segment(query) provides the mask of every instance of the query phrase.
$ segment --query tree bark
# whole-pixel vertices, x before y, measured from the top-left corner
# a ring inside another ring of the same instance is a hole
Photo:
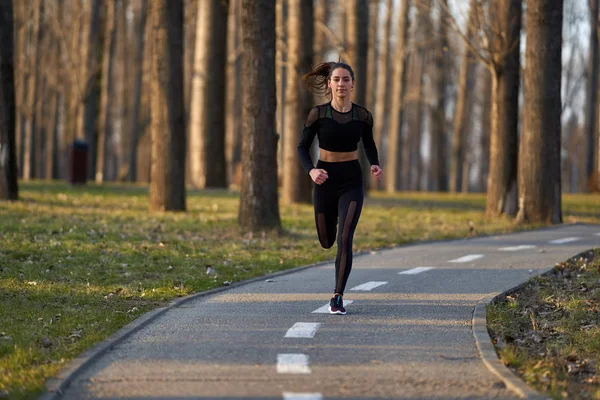
[[[498,7],[496,11],[496,18],[499,23],[502,41],[495,46],[494,52],[496,56],[492,68],[492,98],[490,148],[490,162],[487,189],[486,210],[486,216],[498,216],[504,213],[512,217],[516,216],[517,208],[517,192],[518,132],[519,105],[518,103],[520,76],[520,53],[519,49],[521,29],[521,0],[498,0]],[[500,60],[499,55],[504,55]]]
[[[56,175],[55,167],[56,163],[56,151],[55,151],[57,143],[56,130],[57,132],[56,126],[58,118],[60,93],[55,90],[50,90],[50,95],[49,114],[46,127],[46,155],[45,178],[48,180],[52,180]]]
[[[241,101],[242,95],[240,70],[241,72],[241,55],[242,53],[240,45],[240,0],[230,0],[229,7],[227,45],[227,68],[226,73],[227,77],[226,82],[226,119],[225,123],[226,129],[226,149],[225,153],[228,175],[228,179],[229,185],[235,184],[239,186],[239,182],[236,181],[236,174],[241,158]]]
[[[393,7],[393,0],[386,0],[386,19],[382,41],[380,48],[380,53],[378,59],[378,69],[379,73],[374,77],[377,82],[377,87],[376,91],[377,95],[374,106],[374,137],[377,147],[380,152],[380,163],[385,164],[382,150],[383,138],[385,130],[389,108],[389,91],[387,87],[389,83],[389,76],[391,75],[390,52],[390,41],[392,25]]]
[[[22,180],[28,180],[32,178],[34,166],[36,161],[33,156],[34,140],[34,119],[36,99],[36,91],[38,83],[38,72],[39,66],[37,61],[39,56],[38,46],[41,40],[40,33],[42,6],[41,0],[35,0],[31,6],[33,9],[33,23],[31,28],[32,32],[30,37],[28,62],[29,64],[29,70],[27,86],[27,97],[26,104],[24,108],[24,120],[25,124],[24,128],[23,153],[23,161],[22,165],[23,171]]]
[[[465,156],[464,149],[466,136],[467,110],[468,98],[471,88],[469,84],[469,80],[473,75],[471,53],[465,43],[465,47],[460,69],[453,128],[452,145],[450,165],[449,190],[453,193],[461,190],[463,161]],[[469,13],[467,24],[467,39],[470,43],[473,37],[477,12],[477,0],[470,0]]]
[[[215,38],[225,38],[227,34],[227,19],[228,5],[226,1],[220,0],[199,0],[198,11],[194,69],[192,77],[192,86],[190,116],[190,166],[191,174],[190,181],[195,188],[215,187],[223,187],[227,186],[225,159],[225,83],[226,40],[215,40]]]
[[[277,191],[277,137],[275,129],[275,20],[275,9],[273,0],[242,0],[242,44],[245,51],[242,65],[243,97],[242,123],[243,135],[241,194],[238,219],[241,229],[246,232],[255,232],[280,229],[280,218]]]
[[[446,150],[447,140],[447,133],[446,106],[447,102],[446,89],[449,79],[449,68],[450,68],[447,23],[446,13],[441,10],[437,28],[438,38],[436,42],[434,57],[434,74],[433,79],[437,101],[436,105],[431,111],[431,141],[430,154],[431,158],[430,163],[430,189],[433,191],[447,191],[448,187],[447,176],[447,154]],[[442,0],[445,5],[448,0]]]
[[[487,181],[489,173],[490,154],[491,110],[492,82],[491,74],[489,68],[480,68],[478,77],[479,79],[478,85],[481,98],[481,110],[482,114],[481,119],[481,129],[479,141],[481,152],[481,156],[479,164],[479,175],[478,190],[481,192],[487,192]]]
[[[84,3],[83,24],[84,39],[82,39],[80,73],[83,85],[82,90],[82,97],[77,118],[77,138],[81,139],[85,139],[88,144],[94,142],[95,128],[98,112],[98,74],[99,70],[98,65],[98,57],[100,42],[100,12],[101,0],[92,0]]]
[[[0,1],[0,43],[3,43],[0,47],[0,158],[0,200],[17,200],[19,196],[18,190],[17,173],[16,145],[15,141],[16,125],[15,87],[13,50],[14,46],[14,21],[12,0]]]
[[[304,122],[312,106],[312,97],[301,83],[301,75],[310,71],[313,59],[313,9],[312,2],[301,0],[288,0],[287,36],[288,60],[287,82],[286,86],[285,101],[284,160],[284,165],[282,199],[285,204],[298,203],[296,202],[310,203],[312,197],[311,195],[312,181],[303,169],[298,158],[297,148],[301,135]]]
[[[322,24],[327,27],[328,10],[329,12],[330,5],[327,0],[316,0],[314,4],[314,18],[315,22],[314,25],[313,56],[315,65],[324,62],[325,58],[325,52],[327,48],[326,44],[326,36],[324,31],[318,24]]]
[[[276,20],[276,95],[277,99],[276,118],[276,130],[278,137],[277,162],[280,167],[278,170],[278,181],[281,185],[284,180],[284,167],[285,163],[284,150],[286,140],[285,133],[285,112],[287,72],[288,56],[287,41],[287,17],[288,11],[287,0],[275,0]]]
[[[563,11],[563,0],[539,0],[528,4],[526,14],[526,39],[524,83],[524,123],[519,151],[518,174],[519,203],[518,222],[540,223],[562,223],[561,202],[560,151],[561,117],[561,67]]]
[[[137,11],[136,40],[135,54],[133,66],[135,83],[134,82],[132,108],[130,122],[129,134],[131,138],[129,152],[129,161],[128,180],[135,183],[137,179],[138,149],[142,114],[141,111],[141,100],[143,80],[143,67],[145,55],[144,51],[146,39],[147,6],[147,0],[139,0]]]
[[[183,83],[183,0],[151,0],[151,19],[153,27],[152,82],[151,117],[152,157],[149,207],[151,211],[186,211],[185,171],[186,141]]]
[[[380,0],[369,0],[368,40],[367,47],[366,67],[364,79],[366,80],[366,92],[365,107],[374,112],[376,93],[376,78],[378,74],[378,68],[379,66],[377,62],[379,55],[377,47],[378,40],[377,35],[379,23],[379,12]]]
[[[590,35],[588,65],[588,83],[586,93],[586,111],[585,118],[586,140],[586,167],[585,171],[588,191],[600,190],[600,176],[596,171],[596,165],[600,165],[600,161],[596,162],[599,158],[597,154],[599,150],[596,145],[596,141],[599,136],[599,128],[598,123],[599,119],[598,108],[599,73],[600,65],[598,34],[599,20],[599,0],[589,0],[590,12]]]
[[[392,79],[392,84],[390,112],[390,121],[388,135],[388,140],[386,170],[386,191],[392,193],[398,190],[400,186],[401,149],[400,143],[402,123],[402,117],[403,101],[405,86],[405,72],[406,66],[405,47],[407,40],[409,24],[408,20],[408,16],[410,9],[410,0],[401,0],[399,13],[398,17],[396,46],[394,68]]]
[[[107,143],[110,136],[111,118],[109,98],[112,91],[113,81],[113,68],[116,44],[115,42],[117,19],[117,13],[115,12],[116,0],[106,0],[105,4],[106,10],[106,28],[104,37],[101,94],[101,99],[96,158],[96,169],[95,180],[98,184],[103,183],[106,169],[105,167]]]

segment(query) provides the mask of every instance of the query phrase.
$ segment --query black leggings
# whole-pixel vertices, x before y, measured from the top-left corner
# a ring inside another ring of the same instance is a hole
[[[319,160],[315,168],[327,170],[328,178],[322,185],[316,185],[314,192],[314,203],[316,227],[320,243],[323,248],[331,248],[335,242],[337,230],[337,253],[335,263],[335,293],[343,294],[352,266],[352,243],[355,230],[359,220],[363,204],[363,185],[360,165],[357,160],[342,162],[326,162]]]

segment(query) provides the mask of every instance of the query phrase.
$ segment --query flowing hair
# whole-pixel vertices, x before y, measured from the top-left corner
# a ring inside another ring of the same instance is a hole
[[[325,62],[319,64],[310,72],[303,75],[302,79],[306,86],[310,92],[321,95],[326,95],[330,94],[330,90],[328,86],[328,82],[331,77],[331,73],[338,68],[344,68],[349,72],[353,81],[355,79],[353,70],[348,64],[340,62]]]

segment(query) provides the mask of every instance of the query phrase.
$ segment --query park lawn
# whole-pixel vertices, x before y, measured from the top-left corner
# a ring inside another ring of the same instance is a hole
[[[0,204],[0,398],[29,399],[41,394],[45,379],[54,375],[72,358],[145,312],[166,304],[174,298],[273,272],[335,258],[335,248],[326,251],[317,244],[312,205],[296,205],[281,208],[283,234],[277,238],[269,235],[241,236],[237,224],[238,193],[225,191],[188,192],[187,213],[149,214],[147,210],[147,187],[127,185],[89,185],[79,188],[60,183],[31,182],[21,184],[21,201]],[[404,193],[396,195],[374,193],[366,201],[354,242],[354,251],[365,251],[418,241],[458,238],[528,229],[534,226],[516,226],[507,218],[484,219],[485,194],[456,195],[427,193]],[[600,223],[597,196],[564,196],[563,211],[565,222]],[[217,272],[207,275],[208,266]]]
[[[600,399],[600,249],[595,249],[556,265],[550,273],[533,278],[522,287],[488,307],[487,314],[489,331],[501,360],[527,383],[541,392],[555,399]]]

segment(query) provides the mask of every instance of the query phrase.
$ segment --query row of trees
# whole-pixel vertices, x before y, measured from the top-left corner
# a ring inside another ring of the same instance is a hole
[[[574,169],[561,158],[561,67],[563,0],[545,0],[526,5],[525,76],[520,76],[521,0],[470,0],[465,21],[457,21],[453,3],[443,0],[370,0],[335,1],[319,0],[180,0],[175,2],[138,0],[70,0],[15,2],[16,118],[15,151],[8,150],[2,176],[13,176],[18,157],[22,179],[64,177],[66,148],[74,138],[85,139],[90,146],[90,175],[98,182],[117,179],[150,181],[151,209],[185,209],[185,183],[198,187],[223,187],[236,182],[241,188],[240,221],[246,229],[278,225],[278,180],[284,202],[310,201],[310,182],[296,159],[296,146],[304,118],[315,100],[301,87],[299,76],[319,61],[339,57],[354,66],[357,78],[354,102],[366,105],[375,115],[375,134],[386,173],[384,190],[467,190],[472,187],[488,191],[487,215],[517,215],[520,220],[560,221],[561,168]],[[587,138],[594,162],[598,125]],[[2,149],[10,149],[10,129],[3,129]],[[590,97],[587,116],[599,108]],[[12,56],[2,53],[2,66],[11,64]],[[523,108],[519,107],[520,82],[523,81]],[[13,2],[1,1],[5,15]],[[476,184],[470,167],[478,163]],[[14,114],[3,104],[3,115]],[[3,82],[13,80],[3,71]],[[596,25],[598,11],[591,7]],[[4,117],[4,127],[13,123]]]

